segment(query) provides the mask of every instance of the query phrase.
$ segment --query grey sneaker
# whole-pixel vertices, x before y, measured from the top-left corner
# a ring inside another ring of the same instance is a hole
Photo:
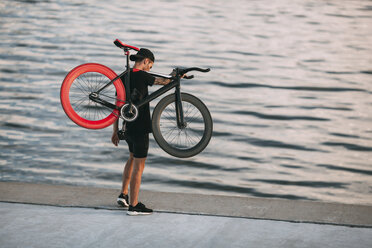
[[[124,207],[128,207],[129,205],[128,195],[124,195],[122,192],[118,197],[117,199],[117,203],[121,206]]]

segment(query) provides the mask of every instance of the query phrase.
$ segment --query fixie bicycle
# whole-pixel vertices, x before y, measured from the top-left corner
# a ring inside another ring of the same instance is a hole
[[[155,91],[135,104],[132,101],[129,83],[131,70],[129,62],[130,50],[139,51],[139,48],[125,44],[117,39],[113,43],[125,52],[126,60],[126,70],[118,75],[111,69],[103,65],[95,63],[88,63],[77,66],[68,73],[62,84],[60,93],[61,103],[66,115],[79,126],[90,129],[101,129],[113,124],[119,117],[129,123],[137,118],[139,108],[174,88],[175,92],[162,98],[155,107],[152,116],[152,124],[153,136],[160,147],[170,155],[181,158],[191,157],[201,152],[208,144],[212,136],[213,124],[210,112],[203,102],[193,95],[180,92],[181,77],[191,71],[207,72],[211,70],[194,67],[188,68],[175,68],[175,76],[166,75],[158,73],[149,72],[152,76],[171,79],[170,83]],[[183,76],[189,80],[195,76]]]

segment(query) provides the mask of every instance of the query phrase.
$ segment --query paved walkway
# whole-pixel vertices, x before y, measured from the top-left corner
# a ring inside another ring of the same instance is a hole
[[[180,247],[245,247],[281,247],[285,248],[298,247],[338,247],[357,248],[361,247],[372,248],[372,206],[303,201],[297,201],[243,197],[217,196],[190,194],[141,191],[139,199],[155,210],[152,216],[127,216],[125,210],[117,205],[115,201],[119,191],[114,189],[57,185],[35,184],[16,182],[0,182],[0,248],[11,247],[90,247],[149,247],[153,248]]]
[[[354,248],[363,247],[368,248],[372,247],[372,228],[359,228],[342,226],[313,224],[239,218],[195,215],[163,213],[155,213],[150,216],[127,216],[125,210],[112,210],[85,208],[61,207],[12,203],[0,203],[0,247],[4,248],[9,247],[100,247],[188,247],[281,247],[285,248],[298,247],[321,247]]]
[[[266,198],[223,196],[177,193],[156,192],[141,190],[140,195],[140,200],[153,209],[158,212],[174,213],[197,214],[217,216],[239,217],[270,220],[280,220],[297,222],[331,224],[359,227],[372,227],[372,206],[307,201]],[[28,203],[44,205],[99,208],[117,210],[116,197],[120,194],[117,189],[59,185],[38,184],[15,182],[0,182],[0,202]]]

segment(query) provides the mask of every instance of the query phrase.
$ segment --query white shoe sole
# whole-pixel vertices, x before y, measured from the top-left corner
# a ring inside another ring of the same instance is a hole
[[[142,215],[150,215],[153,213],[151,212],[143,212],[131,211],[127,211],[127,215],[133,216]]]
[[[120,198],[117,198],[117,202],[120,206],[125,207],[129,207],[128,203],[124,200]]]

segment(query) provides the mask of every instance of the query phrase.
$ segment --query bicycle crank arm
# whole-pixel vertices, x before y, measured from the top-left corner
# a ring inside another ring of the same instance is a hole
[[[119,109],[121,108],[117,106],[104,100],[98,97],[100,96],[96,93],[94,92],[89,95],[89,99],[93,101],[94,102],[98,103],[111,109],[121,110]]]

